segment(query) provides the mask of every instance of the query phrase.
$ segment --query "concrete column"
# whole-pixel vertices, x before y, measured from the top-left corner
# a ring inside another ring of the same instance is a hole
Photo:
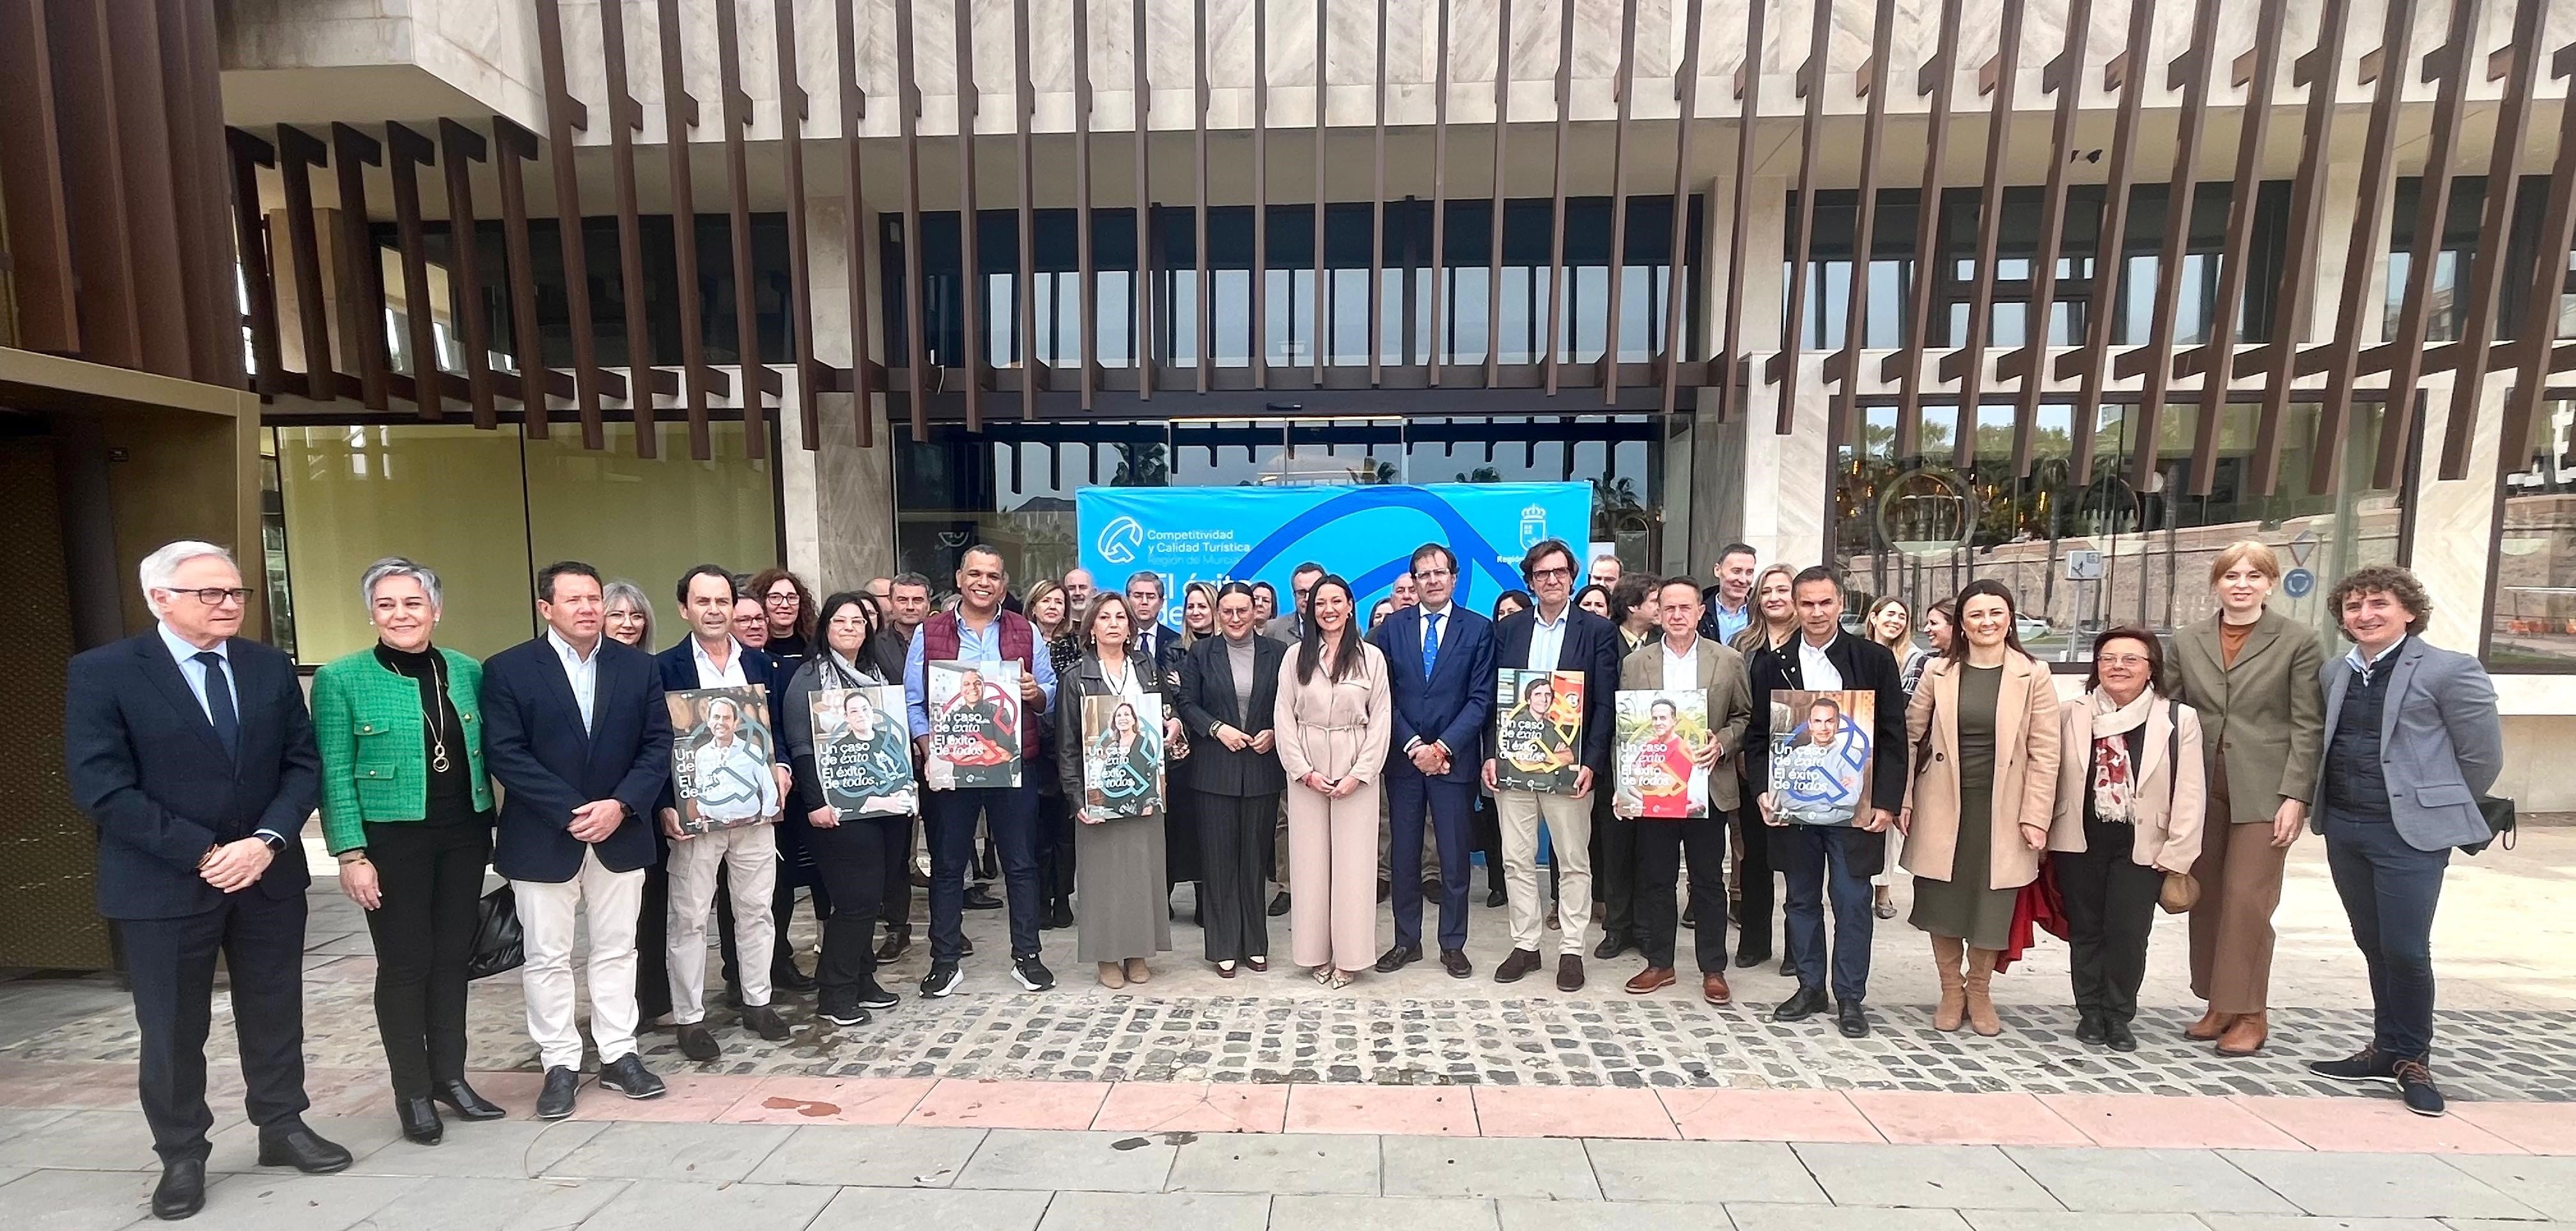
[[[2467,479],[2443,482],[2436,477],[2455,376],[2445,372],[2426,377],[2421,386],[2426,415],[2421,470],[2424,477],[2415,514],[2415,550],[2412,567],[2425,586],[2434,608],[2426,639],[2446,648],[2475,654],[2489,597],[2488,547],[2496,532],[2498,477],[2489,464],[2471,464]],[[2494,457],[2509,377],[2490,379],[2477,405],[2471,456],[2476,460]]]
[[[888,424],[882,394],[872,395],[868,407],[854,407],[854,395],[834,392],[820,397],[820,436],[812,453],[797,445],[789,450],[809,471],[800,482],[793,463],[786,469],[786,528],[791,560],[802,550],[809,563],[798,564],[829,589],[855,588],[876,577],[896,571],[893,453],[899,446]],[[871,337],[855,338],[848,312],[848,255],[843,249],[843,198],[810,198],[808,211],[817,356],[832,365],[846,366],[855,347],[874,357],[882,351],[882,273],[871,260],[866,288]],[[856,446],[856,413],[872,416],[874,444],[865,448]],[[865,205],[864,237],[877,235],[879,215]]]

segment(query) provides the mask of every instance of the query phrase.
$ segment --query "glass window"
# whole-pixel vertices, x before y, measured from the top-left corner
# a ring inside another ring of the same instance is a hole
[[[2468,282],[2484,229],[2485,176],[2461,176],[2453,178],[2428,298],[2427,341],[2454,341],[2466,327]],[[2531,307],[2528,271],[2534,266],[2549,184],[2547,175],[2521,177],[2516,190],[2497,308],[2495,337],[2499,340],[2519,337]],[[2384,316],[2386,333],[2394,337],[2401,317],[2421,215],[2422,178],[2400,177],[2391,204],[2391,225]],[[2559,336],[2570,336],[2566,327],[2567,299],[2564,293],[2554,311],[2546,308]],[[2569,289],[2576,289],[2576,278],[2570,278]]]
[[[2533,425],[2533,438],[2517,469],[2503,479],[2502,512],[2488,614],[2485,659],[2497,671],[2567,670],[2576,667],[2576,440],[2576,400],[2544,401]]]

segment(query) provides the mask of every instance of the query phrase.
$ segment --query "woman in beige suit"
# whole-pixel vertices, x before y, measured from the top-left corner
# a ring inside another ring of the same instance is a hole
[[[1387,755],[1391,722],[1388,671],[1382,654],[1358,636],[1352,591],[1341,577],[1327,574],[1310,590],[1307,634],[1282,658],[1274,717],[1277,751],[1290,784],[1286,792],[1293,958],[1327,987],[1344,987],[1376,959],[1376,879],[1382,767]]]
[[[2207,1011],[2185,1036],[2215,1043],[2222,1055],[2245,1056],[2258,1052],[2268,1038],[2268,984],[2275,937],[2271,919],[2280,897],[2287,851],[2305,827],[2325,728],[2320,680],[2324,657],[2317,635],[2293,619],[2266,611],[2265,603],[2282,574],[2278,558],[2266,544],[2248,540],[2228,546],[2212,563],[2211,581],[2221,607],[2213,618],[2175,634],[2174,697],[2200,712],[2205,731],[2210,833],[2192,870],[2202,893],[2190,917],[2192,991],[2208,1001]]]
[[[2009,589],[1990,579],[1963,587],[1956,601],[1958,629],[1949,652],[1926,669],[1908,708],[1909,745],[1915,750],[1915,769],[1899,824],[1906,837],[1901,865],[1915,877],[1911,923],[1932,935],[1941,993],[1934,1024],[1943,1031],[1956,1031],[1965,1019],[1980,1035],[1996,1036],[2002,1029],[1988,994],[1996,957],[2006,948],[2017,890],[2035,879],[2054,817],[2059,765],[2060,708],[2049,671],[2023,651],[2014,632],[2015,607]]]

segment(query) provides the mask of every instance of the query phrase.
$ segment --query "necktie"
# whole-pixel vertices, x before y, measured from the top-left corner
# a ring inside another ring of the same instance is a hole
[[[192,656],[205,669],[205,698],[211,722],[228,755],[238,756],[239,725],[236,708],[225,670],[223,656],[212,651],[204,651]]]
[[[1433,674],[1437,662],[1440,625],[1444,613],[1431,613],[1426,616],[1429,622],[1423,648],[1423,669],[1426,680]]]

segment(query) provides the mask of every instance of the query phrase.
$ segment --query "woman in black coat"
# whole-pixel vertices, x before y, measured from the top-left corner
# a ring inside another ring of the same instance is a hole
[[[1206,955],[1223,977],[1234,978],[1239,964],[1260,972],[1267,969],[1264,858],[1272,845],[1286,779],[1274,745],[1273,719],[1276,685],[1285,646],[1256,633],[1254,597],[1248,585],[1230,582],[1217,593],[1218,635],[1198,638],[1181,657],[1176,708],[1194,747],[1189,785],[1194,794],[1202,873],[1201,894]]]

